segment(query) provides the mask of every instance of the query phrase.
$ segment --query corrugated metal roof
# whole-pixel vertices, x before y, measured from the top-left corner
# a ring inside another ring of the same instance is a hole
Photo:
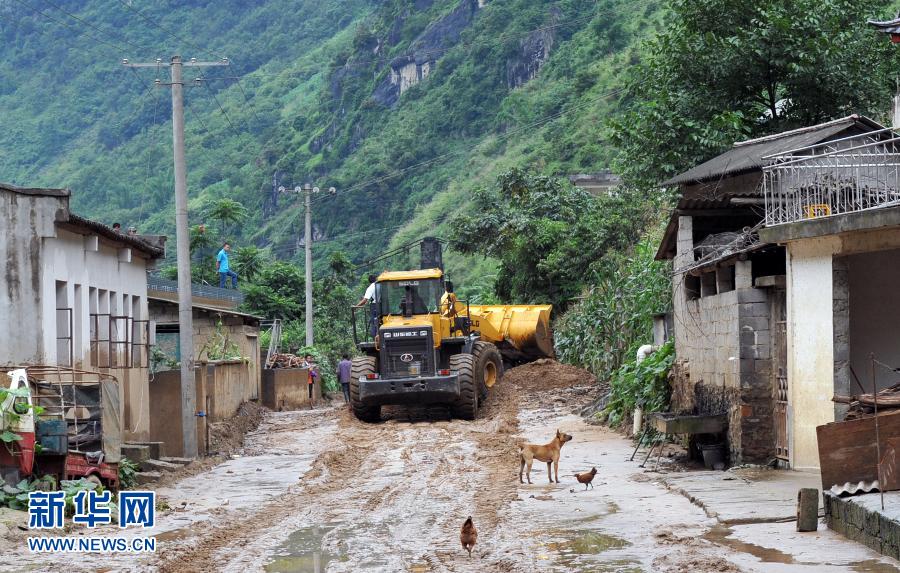
[[[192,302],[192,308],[215,314],[222,314],[242,317],[259,321],[264,320],[264,317],[259,316],[226,308],[216,307]],[[162,296],[148,294],[148,300],[169,304],[176,305],[179,303]]]
[[[853,115],[847,117],[818,125],[737,143],[729,150],[662,183],[662,187],[699,182],[763,168],[763,157],[792,150],[821,142],[841,132],[854,125],[859,124],[867,131],[871,129],[884,129],[881,125],[863,116]]]
[[[164,249],[160,248],[145,241],[138,236],[133,236],[114,231],[112,228],[104,224],[70,213],[67,221],[62,222],[77,227],[88,229],[111,240],[123,243],[130,246],[155,258],[162,257],[165,253]]]
[[[14,185],[5,183],[0,183],[0,190],[4,190],[25,195],[63,197],[69,197],[71,192],[67,189],[39,188],[26,188],[18,187]]]
[[[833,485],[828,491],[833,494],[838,496],[845,495],[856,495],[862,493],[868,493],[876,491],[879,491],[880,485],[878,480],[873,480],[871,481],[860,481],[856,483],[846,482],[841,485]]]

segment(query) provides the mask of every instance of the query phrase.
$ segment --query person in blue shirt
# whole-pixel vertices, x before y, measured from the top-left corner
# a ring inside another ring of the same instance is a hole
[[[216,267],[219,274],[219,288],[226,288],[227,277],[231,277],[232,288],[237,290],[237,283],[238,275],[230,269],[229,260],[230,244],[225,242],[222,248],[218,253],[216,259]]]
[[[344,354],[341,361],[338,363],[337,370],[337,376],[343,392],[345,403],[350,404],[350,395],[349,388],[351,380],[352,364],[348,354]]]

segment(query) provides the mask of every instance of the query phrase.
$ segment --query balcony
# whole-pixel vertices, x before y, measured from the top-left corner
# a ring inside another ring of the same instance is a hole
[[[237,308],[244,300],[244,294],[236,289],[224,289],[205,284],[192,283],[192,296],[195,302],[228,309]],[[178,285],[177,281],[165,279],[156,275],[148,275],[148,291],[149,295],[173,300],[177,300]]]
[[[763,157],[763,186],[765,201],[765,225],[769,227],[794,222],[831,217],[844,214],[892,206],[900,204],[900,136],[891,128],[884,128]]]

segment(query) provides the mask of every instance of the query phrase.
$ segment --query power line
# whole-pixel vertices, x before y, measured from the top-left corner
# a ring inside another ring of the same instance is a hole
[[[243,103],[238,102],[237,105],[241,108],[245,116],[248,109],[253,116],[258,125],[262,127],[263,123],[252,105],[248,96],[241,83],[241,79],[239,75],[231,76],[213,76],[211,77],[202,75],[197,79],[205,83],[214,80],[231,80],[233,85],[237,86],[243,99]],[[252,133],[252,129],[246,119],[243,120],[248,132]],[[232,65],[236,65],[234,59],[228,60]],[[211,88],[207,87],[212,94]]]
[[[388,227],[337,235],[326,239],[316,240],[312,242],[313,246],[323,244],[345,240],[362,236],[366,236],[393,231],[403,228],[405,224]],[[294,254],[298,251],[299,245],[283,245],[283,246],[271,249],[272,254],[277,255]]]
[[[128,52],[128,50],[114,43],[95,36],[83,30],[79,30],[74,26],[69,24],[64,21],[58,20],[40,10],[29,5],[22,0],[12,0],[14,1],[31,12],[40,15],[46,19],[76,31],[77,32],[76,37],[81,36],[85,36],[97,42],[116,49],[120,55]]]
[[[150,25],[160,30],[170,37],[188,46],[202,54],[206,54],[214,57],[223,58],[224,56],[202,48],[171,30],[165,27],[132,6],[124,0],[116,0],[122,5]],[[240,91],[246,105],[248,106],[256,121],[261,126],[262,122],[250,103],[249,98],[240,82],[240,76],[234,76],[230,78],[234,80]],[[236,62],[232,59],[232,64],[236,66]]]
[[[238,131],[235,127],[229,116],[221,104],[215,93],[210,89],[208,82],[202,82],[202,83],[213,98],[219,109],[225,118],[227,122],[236,135],[240,135]],[[202,81],[203,77],[201,74],[200,78]]]
[[[130,46],[141,51],[147,51],[146,47],[134,43],[128,40],[123,34],[116,32],[111,33],[73,14],[50,0],[44,0],[45,3],[84,25],[102,34],[117,36],[121,41]]]
[[[336,195],[341,195],[362,189],[381,182],[391,179],[408,172],[473,150],[478,147],[476,145],[445,153],[404,168],[390,172],[384,175],[361,182],[344,189]],[[607,98],[624,92],[627,88],[622,86],[591,99],[577,104],[539,120],[519,127],[498,136],[498,140],[508,139],[526,130],[533,129],[567,114]],[[327,201],[335,196],[324,196],[314,202]]]
[[[442,53],[454,48],[461,47],[470,49],[482,43],[487,44],[498,43],[512,37],[530,35],[537,32],[558,28],[562,26],[570,25],[587,20],[591,20],[605,13],[611,13],[615,10],[611,8],[603,11],[597,11],[581,17],[570,19],[564,22],[543,26],[523,32],[509,32],[492,38],[488,41],[478,40],[468,43],[459,43],[449,47],[431,50],[410,51],[417,55],[432,53]],[[420,168],[442,159],[463,153],[468,150],[464,149],[454,152],[450,152],[416,164],[352,186],[342,190],[341,194],[363,188],[392,178],[412,170]],[[343,97],[323,101],[319,101],[316,105],[320,106],[340,101],[345,101]],[[532,126],[524,126],[519,130],[510,132],[500,137],[505,138],[513,136],[522,129],[528,129]],[[316,203],[329,200],[334,197],[323,197],[312,202]],[[548,118],[544,121],[551,121],[562,114]],[[649,0],[641,0],[638,4],[645,4]],[[572,108],[563,113],[573,112]],[[384,60],[383,57],[372,61]],[[349,61],[344,66],[350,65]]]
[[[204,53],[216,57],[220,57],[213,53],[198,46],[169,30],[147,16],[124,0],[118,0],[118,2],[130,11],[149,24],[159,29],[174,39],[184,44],[202,54]]]
[[[147,129],[146,132],[148,135],[151,128],[156,125],[160,94],[155,83],[148,88],[148,92],[152,91],[155,95],[153,121]],[[141,202],[138,217],[138,221],[143,221],[143,212],[146,201],[146,193],[141,193]],[[148,154],[146,176],[144,180],[145,184],[150,180],[151,164],[153,153]],[[143,83],[140,77],[137,73],[134,68],[128,67],[139,84]]]

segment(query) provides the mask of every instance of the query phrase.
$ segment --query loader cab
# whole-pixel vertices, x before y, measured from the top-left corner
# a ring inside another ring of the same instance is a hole
[[[393,280],[377,283],[377,288],[380,316],[386,316],[390,315],[397,316],[410,317],[417,315],[431,314],[439,312],[440,299],[443,292],[443,281],[438,278]]]

